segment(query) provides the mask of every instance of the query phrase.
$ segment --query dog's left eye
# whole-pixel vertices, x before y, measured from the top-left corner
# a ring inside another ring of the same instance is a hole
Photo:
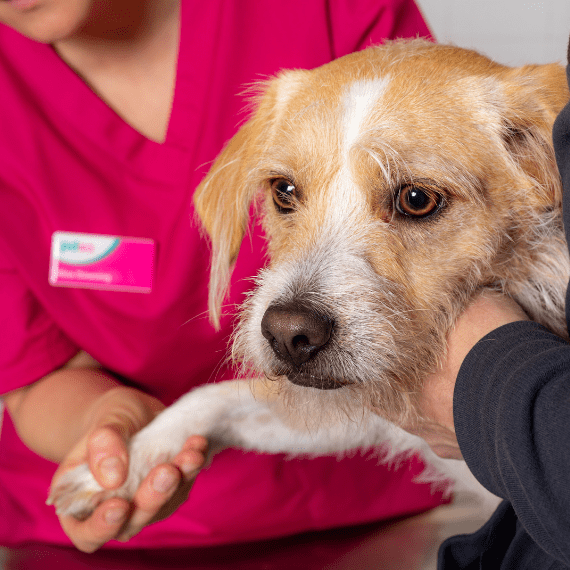
[[[294,211],[297,200],[297,189],[290,181],[284,178],[276,178],[271,181],[271,191],[273,200],[278,210],[283,213]]]
[[[429,188],[409,185],[402,188],[399,192],[396,199],[396,208],[399,213],[408,216],[419,218],[425,217],[433,213],[440,208],[443,203],[443,198],[441,194]]]

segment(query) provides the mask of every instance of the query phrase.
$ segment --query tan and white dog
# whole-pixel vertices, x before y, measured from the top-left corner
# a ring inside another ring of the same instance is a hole
[[[531,317],[561,336],[567,336],[563,308],[570,267],[561,221],[561,189],[551,141],[551,125],[568,98],[564,69],[557,65],[507,68],[471,51],[414,40],[395,42],[356,53],[311,71],[286,71],[261,86],[256,111],[225,148],[196,193],[196,207],[213,244],[210,302],[211,319],[217,324],[232,267],[246,230],[252,202],[259,206],[268,238],[270,266],[259,275],[257,287],[243,309],[234,344],[234,356],[243,363],[244,375],[263,378],[248,384],[238,381],[205,385],[185,395],[132,439],[128,482],[120,489],[109,493],[100,488],[85,465],[65,475],[49,497],[60,512],[84,517],[103,499],[114,494],[129,498],[152,466],[175,455],[190,434],[202,434],[210,440],[213,454],[226,446],[295,454],[331,454],[361,447],[388,446],[387,461],[402,453],[420,452],[428,462],[431,480],[455,479],[456,490],[478,487],[462,463],[438,459],[421,439],[396,426],[414,425],[416,402],[424,376],[433,371],[444,354],[446,336],[466,304],[484,287],[511,295]]]

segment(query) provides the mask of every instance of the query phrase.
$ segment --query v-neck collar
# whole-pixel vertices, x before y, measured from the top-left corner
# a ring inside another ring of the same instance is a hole
[[[188,95],[191,63],[187,53],[188,35],[184,25],[185,19],[184,11],[187,3],[182,0],[180,4],[180,34],[175,86],[170,116],[165,141],[161,143],[151,140],[128,123],[91,89],[59,56],[51,46],[35,42],[11,30],[14,35],[10,44],[14,50],[9,56],[16,66],[18,60],[23,62],[19,70],[29,68],[29,61],[35,62],[33,69],[26,74],[26,78],[36,93],[41,93],[42,103],[51,109],[55,116],[65,121],[69,127],[81,132],[85,138],[110,155],[110,160],[118,160],[136,175],[175,184],[188,174],[189,156],[193,147],[189,126],[189,114],[191,110],[185,100]]]

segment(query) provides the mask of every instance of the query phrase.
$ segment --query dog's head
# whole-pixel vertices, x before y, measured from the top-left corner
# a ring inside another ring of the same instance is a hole
[[[255,114],[229,142],[198,189],[195,205],[214,246],[209,310],[216,324],[231,270],[245,232],[252,200],[261,206],[271,265],[259,277],[257,288],[244,309],[236,341],[237,354],[270,378],[288,378],[289,391],[305,392],[297,386],[326,389],[321,398],[349,398],[382,409],[388,417],[401,421],[412,409],[419,382],[443,354],[446,335],[460,311],[479,288],[493,285],[515,295],[536,272],[539,244],[548,241],[537,227],[554,227],[562,195],[549,135],[555,116],[568,99],[563,68],[556,65],[507,68],[474,52],[417,41],[392,43],[350,55],[315,70],[285,72],[263,86]]]

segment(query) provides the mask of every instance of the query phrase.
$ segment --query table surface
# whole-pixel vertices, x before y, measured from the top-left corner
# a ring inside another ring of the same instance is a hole
[[[128,551],[104,550],[88,555],[74,549],[32,544],[23,547],[10,549],[0,548],[0,570],[113,570],[180,569],[185,568],[199,570],[227,569],[238,570],[329,570],[435,570],[438,547],[442,540],[454,534],[472,532],[481,526],[485,520],[476,508],[456,504],[439,507],[429,512],[402,519],[356,527],[311,533],[268,541],[211,548],[138,550]]]

